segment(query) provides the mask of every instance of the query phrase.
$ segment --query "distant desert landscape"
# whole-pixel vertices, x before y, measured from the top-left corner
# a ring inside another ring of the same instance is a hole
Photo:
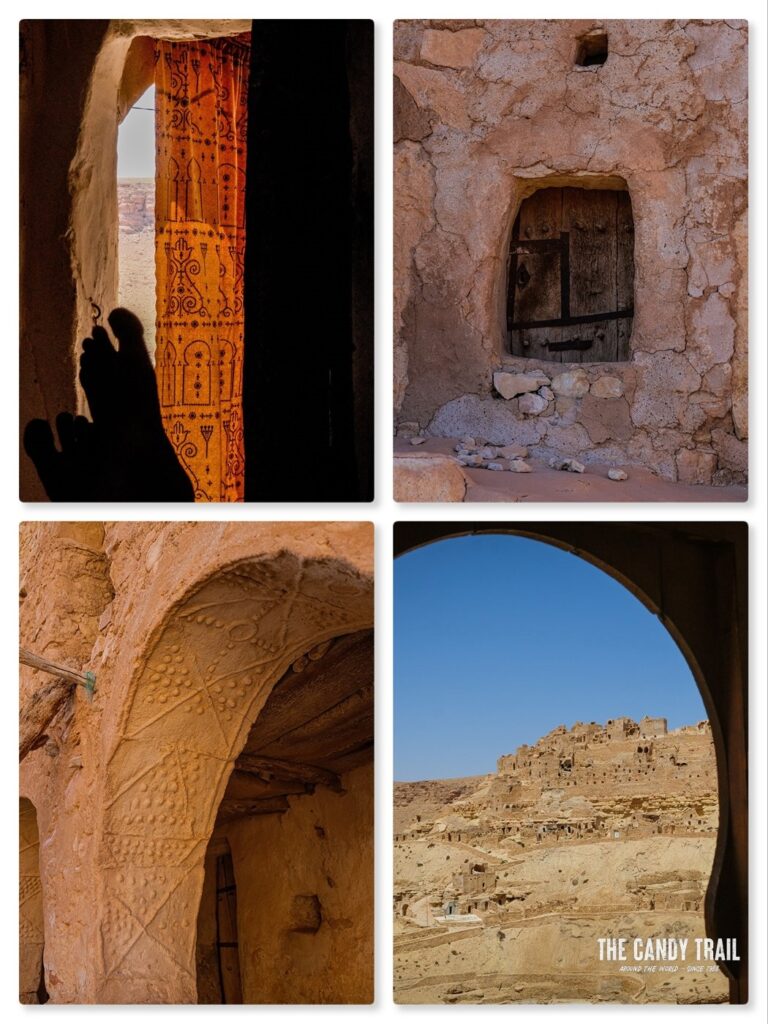
[[[616,1002],[627,1003],[727,1003],[728,980],[712,960],[695,960],[694,939],[705,937],[704,902],[715,850],[718,815],[715,754],[708,721],[670,731],[664,718],[622,719],[558,727],[534,743],[498,759],[495,773],[465,778],[394,783],[394,895],[395,1000],[400,1003]],[[599,960],[598,939],[636,937],[689,939],[687,962],[607,962]]]
[[[153,178],[126,178],[118,180],[119,250],[118,268],[119,272],[119,303],[136,313],[144,325],[145,337],[150,355],[154,362],[155,342],[155,203],[155,184]]]

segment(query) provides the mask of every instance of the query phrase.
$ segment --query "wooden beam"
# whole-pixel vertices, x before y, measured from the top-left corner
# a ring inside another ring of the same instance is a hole
[[[315,785],[322,785],[336,792],[340,792],[342,788],[338,776],[328,770],[311,765],[260,756],[248,753],[242,753],[236,761],[236,770],[245,771],[264,777]]]
[[[84,686],[89,692],[93,692],[95,679],[91,673],[81,673],[68,667],[52,662],[24,648],[19,647],[19,659],[20,663],[37,670],[50,674],[55,675],[71,684]]]
[[[351,695],[311,719],[300,724],[264,745],[254,749],[249,736],[246,750],[257,752],[264,756],[315,763],[324,763],[327,754],[332,754],[342,747],[359,744],[373,738],[373,683],[362,686]]]
[[[231,775],[226,788],[224,799],[258,800],[273,797],[296,795],[306,794],[307,784],[302,781],[286,780],[275,777],[266,779],[261,775],[254,772],[242,770],[236,762],[235,768]]]
[[[42,745],[47,737],[47,731],[51,723],[66,703],[72,692],[72,683],[62,679],[56,679],[46,683],[24,699],[20,709],[19,736],[19,763],[25,758],[28,753]]]
[[[286,797],[273,797],[260,800],[251,801],[243,800],[230,800],[224,799],[219,807],[216,820],[216,825],[236,820],[242,818],[276,813],[281,814],[289,810],[290,806]]]
[[[336,640],[324,657],[317,661],[309,661],[300,672],[288,672],[275,687],[252,728],[246,744],[247,749],[258,752],[271,743],[333,707],[373,679],[373,644],[372,631],[367,630],[344,636]]]

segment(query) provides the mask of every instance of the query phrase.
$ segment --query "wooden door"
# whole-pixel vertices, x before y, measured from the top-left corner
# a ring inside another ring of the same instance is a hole
[[[627,361],[630,357],[629,346],[633,314],[634,234],[630,197],[625,191],[566,188],[541,189],[523,201],[513,228],[509,258],[507,320],[511,354],[559,362]]]
[[[242,1004],[243,1000],[240,973],[237,922],[237,909],[236,886],[232,858],[230,852],[218,857],[216,863],[216,907],[217,945],[221,999],[222,1004]]]

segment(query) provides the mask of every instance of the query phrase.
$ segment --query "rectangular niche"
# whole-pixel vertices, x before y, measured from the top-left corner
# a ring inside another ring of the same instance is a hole
[[[507,321],[509,348],[512,355],[558,362],[628,362],[633,318],[634,253],[634,228],[630,196],[626,190],[565,187],[539,189],[523,201],[513,227],[508,260]]]

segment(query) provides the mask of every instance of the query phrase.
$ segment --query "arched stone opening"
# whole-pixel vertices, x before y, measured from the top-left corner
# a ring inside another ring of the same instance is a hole
[[[335,638],[372,627],[371,582],[334,557],[309,560],[285,551],[270,558],[241,559],[224,567],[175,602],[133,660],[134,668],[119,717],[117,735],[106,760],[98,860],[100,866],[96,936],[99,952],[92,976],[93,1002],[193,1002],[197,1001],[196,920],[203,885],[205,854],[222,806],[236,806],[241,797],[226,795],[238,760],[275,686],[295,664]],[[365,798],[371,798],[369,777],[359,782],[357,813],[364,818]],[[358,847],[360,879],[369,867],[364,842]],[[362,912],[358,945],[371,940]],[[232,843],[236,869],[239,854]]]
[[[295,661],[272,691],[237,758],[218,811],[206,858],[206,878],[198,917],[197,962],[198,1002],[229,1003],[330,1003],[363,1002],[370,998],[372,907],[372,746],[373,740],[372,631],[365,630],[322,643]]]
[[[690,667],[708,714],[717,759],[719,820],[716,849],[704,906],[707,935],[713,939],[737,938],[740,961],[719,965],[730,981],[730,1003],[745,1003],[748,997],[747,864],[747,625],[747,548],[745,524],[621,524],[487,523],[402,523],[395,525],[395,555],[447,538],[482,533],[515,534],[548,543],[580,556],[621,583],[658,617],[677,644]]]
[[[19,999],[22,1004],[40,1004],[48,1001],[45,979],[44,957],[45,939],[43,896],[39,858],[40,842],[35,805],[28,799],[23,797],[19,801]]]

